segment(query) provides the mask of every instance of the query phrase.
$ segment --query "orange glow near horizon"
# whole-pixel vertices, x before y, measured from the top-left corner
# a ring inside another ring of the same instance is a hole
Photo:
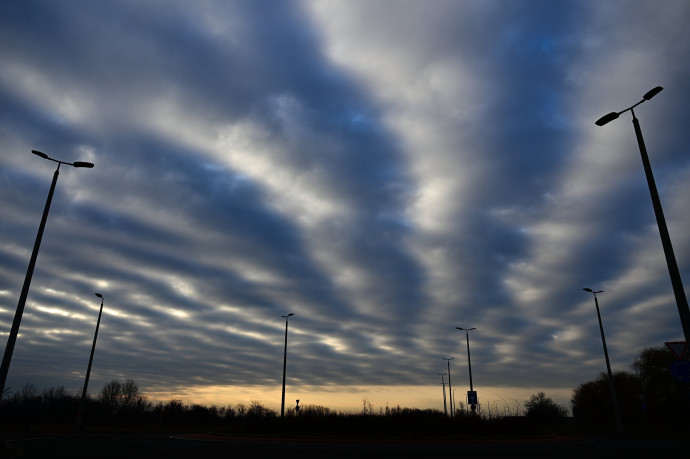
[[[345,386],[341,387],[303,386],[286,388],[286,410],[296,405],[296,400],[300,400],[300,406],[315,405],[325,407],[337,412],[352,413],[361,412],[365,403],[373,408],[374,413],[393,407],[443,410],[443,392],[440,386]],[[194,404],[223,406],[243,404],[248,407],[253,400],[279,413],[281,400],[281,386],[191,386],[168,391],[142,391],[154,402],[166,402],[175,398],[186,404]],[[543,392],[557,403],[570,410],[570,399],[573,389],[553,388],[532,389],[499,387],[476,388],[483,411],[490,410],[500,415],[513,414],[522,409],[531,395]],[[466,387],[454,388],[456,400],[456,406],[465,401]]]

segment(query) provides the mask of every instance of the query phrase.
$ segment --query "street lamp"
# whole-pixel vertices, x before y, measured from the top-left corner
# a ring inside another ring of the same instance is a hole
[[[77,418],[76,426],[76,430],[80,432],[86,399],[88,385],[97,338],[103,309],[104,297],[99,292],[94,295],[101,299],[101,303],[96,327],[87,370]]]
[[[448,413],[446,401],[446,394],[444,377],[446,373],[439,373],[437,374],[442,376],[443,401],[444,405],[444,412],[447,416]]]
[[[450,367],[450,360],[452,360],[455,358],[442,358],[442,359],[447,361],[448,369],[449,383],[448,385],[449,389],[448,394],[449,392],[450,408],[450,417],[453,418],[454,408],[454,404],[452,394],[451,376]]]
[[[623,429],[622,420],[618,403],[609,359],[601,317],[597,297],[597,293],[603,293],[603,290],[595,291],[589,288],[583,288],[583,290],[592,293],[594,296],[596,309],[600,330],[603,346],[609,381],[612,400],[617,428],[619,435],[623,435]]]
[[[471,407],[471,411],[474,413],[476,410],[477,399],[476,394],[473,389],[472,375],[471,368],[470,348],[469,343],[469,336],[468,332],[472,330],[476,330],[475,327],[467,329],[466,328],[456,327],[456,329],[466,331],[468,362],[469,370],[470,390],[468,393],[468,403]]]
[[[683,331],[686,342],[690,342],[690,311],[672,245],[652,171],[639,122],[633,109],[645,101],[649,100],[662,90],[662,86],[658,86],[643,95],[643,99],[632,106],[619,112],[612,112],[602,117],[594,123],[598,126],[602,126],[618,118],[620,114],[630,111],[633,117],[633,123],[651,197],[664,252],[670,276]]]
[[[285,318],[286,320],[285,337],[284,354],[283,377],[282,391],[281,412],[281,418],[284,417],[285,395],[286,371],[286,365],[287,345],[288,327],[288,323],[289,317],[293,316],[293,313],[288,313],[290,314],[281,317]]]
[[[79,161],[72,163],[60,161],[52,158],[46,154],[36,150],[32,150],[32,153],[45,159],[58,163],[53,178],[46,202],[31,256],[15,314],[13,322],[0,368],[0,401],[3,394],[9,368],[18,333],[25,305],[42,238],[51,204],[59,173],[60,165],[64,164],[79,168],[93,168],[95,164]]]

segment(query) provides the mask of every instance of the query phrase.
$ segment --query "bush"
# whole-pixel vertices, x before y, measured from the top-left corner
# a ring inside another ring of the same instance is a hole
[[[633,363],[632,367],[639,377],[639,383],[636,401],[635,399],[637,417],[652,425],[667,427],[681,427],[686,429],[690,424],[688,420],[688,413],[690,409],[690,390],[687,383],[680,382],[672,376],[670,369],[676,358],[666,347],[651,347],[644,349]]]
[[[525,409],[525,417],[531,422],[538,425],[546,425],[560,422],[563,418],[567,416],[567,409],[557,404],[550,398],[546,396],[544,392],[540,392],[535,395],[531,395],[529,400],[524,403]]]

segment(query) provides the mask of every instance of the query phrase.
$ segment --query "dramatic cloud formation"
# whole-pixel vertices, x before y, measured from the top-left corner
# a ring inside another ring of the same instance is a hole
[[[456,327],[477,327],[470,334],[475,389],[503,397],[552,389],[565,404],[570,390],[605,369],[593,298],[582,287],[606,291],[599,297],[613,369],[626,369],[641,348],[684,339],[629,113],[603,128],[593,124],[601,115],[629,107],[657,84],[666,89],[637,109],[683,278],[690,279],[690,208],[689,106],[684,103],[690,93],[690,5],[685,1],[357,1],[7,1],[0,4],[0,207],[0,326],[9,332],[55,164],[30,154],[34,148],[63,161],[91,161],[93,170],[62,166],[7,383],[15,390],[25,383],[78,389],[83,381],[102,292],[105,304],[90,386],[92,394],[111,379],[133,378],[146,392],[233,403],[228,394],[243,394],[279,405],[286,314],[291,312],[287,371],[290,390],[332,393],[331,406],[341,406],[348,392],[358,398],[386,387],[400,405],[438,408],[441,357],[453,357],[453,385],[462,393],[468,389],[465,337]],[[384,390],[376,402],[389,401]]]

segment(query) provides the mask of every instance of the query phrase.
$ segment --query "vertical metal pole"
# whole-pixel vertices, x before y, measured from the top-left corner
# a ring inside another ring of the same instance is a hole
[[[82,422],[86,399],[87,391],[89,380],[96,344],[102,313],[104,300],[101,296],[101,303],[95,332],[88,365],[79,408],[76,425],[76,430],[79,431],[81,430]]]
[[[288,326],[288,322],[289,318],[287,316],[286,319],[285,337],[284,354],[283,376],[282,385],[282,390],[281,413],[281,418],[284,417],[285,397],[286,372],[286,364],[287,346]]]
[[[635,115],[634,110],[630,109],[633,116],[633,123],[649,189],[664,251],[682,327],[685,339],[685,341],[690,343],[690,311],[672,245],[658,193],[641,130],[639,122]]]
[[[60,164],[59,162],[56,170],[55,170],[50,189],[46,202],[27,271],[9,336],[0,369],[0,401],[2,399],[9,368],[19,329],[35,266],[46,223],[59,173]]]
[[[594,293],[595,303],[600,329],[604,352],[610,386],[612,400],[616,422],[618,434],[623,435],[623,427],[622,420],[616,394],[607,348],[605,338],[604,331],[597,298],[596,293]]]
[[[470,350],[469,341],[469,335],[467,330],[466,329],[467,344],[468,360],[469,370],[470,386],[470,390],[473,391],[472,375],[471,368]]]
[[[443,400],[444,406],[444,412],[447,416],[448,413],[446,399],[446,395],[445,382],[443,376],[443,374],[441,374],[442,378]]]
[[[451,375],[450,370],[450,360],[447,360],[448,366],[449,386],[448,384],[449,389],[450,411],[450,417],[453,418],[454,409],[453,405],[452,394]]]

